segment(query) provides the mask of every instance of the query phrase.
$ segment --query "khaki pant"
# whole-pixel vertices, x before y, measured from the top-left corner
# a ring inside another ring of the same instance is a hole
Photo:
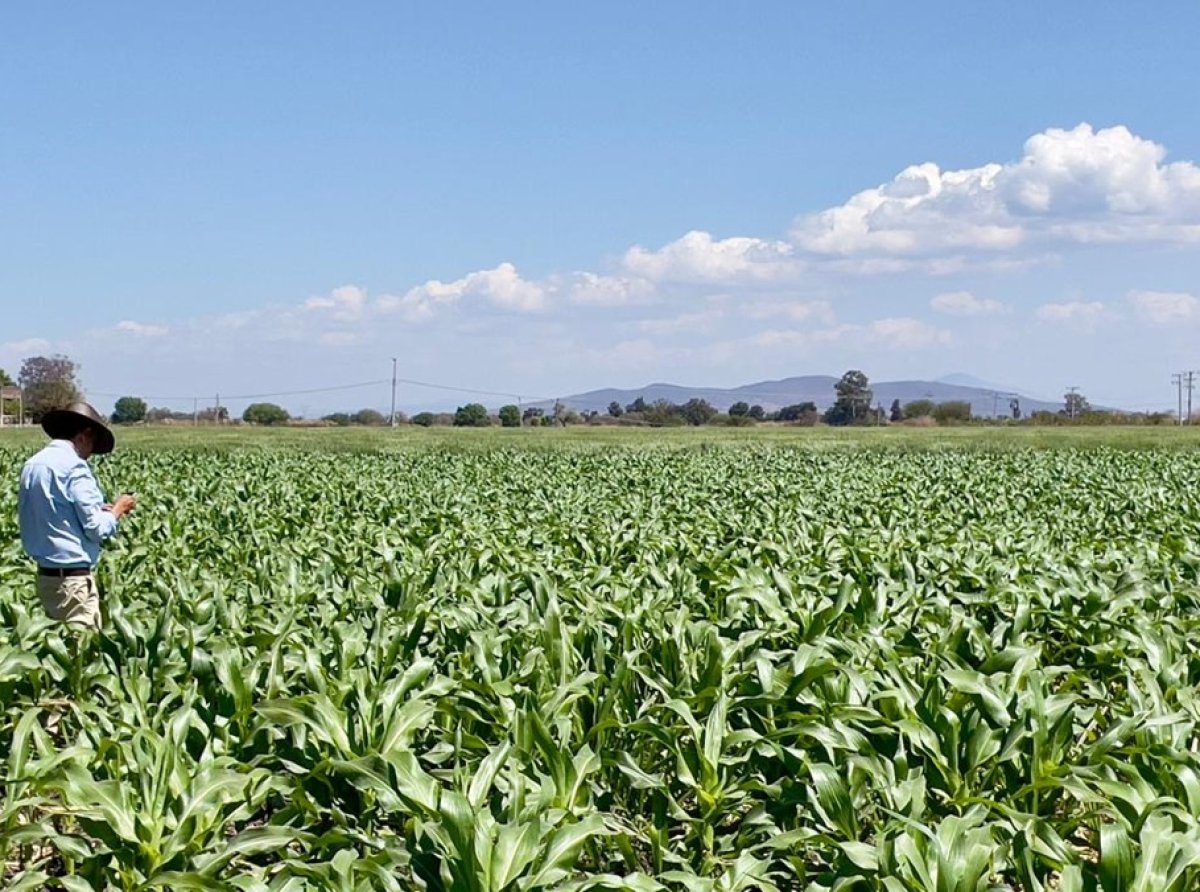
[[[37,590],[44,610],[51,619],[95,629],[101,628],[101,618],[98,587],[93,574],[63,577],[38,575],[37,580]]]

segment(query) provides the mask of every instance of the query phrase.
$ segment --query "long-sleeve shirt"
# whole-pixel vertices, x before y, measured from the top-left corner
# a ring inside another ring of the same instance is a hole
[[[117,518],[104,508],[104,497],[88,463],[79,456],[70,440],[54,440],[25,463],[20,478],[18,510],[22,544],[27,554],[41,566],[58,568],[93,567],[98,562],[101,543],[115,534],[118,526]]]

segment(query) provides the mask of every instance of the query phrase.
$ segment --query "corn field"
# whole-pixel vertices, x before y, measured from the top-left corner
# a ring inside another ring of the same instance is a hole
[[[100,562],[106,629],[79,633],[44,619],[18,541],[14,484],[0,491],[0,853],[5,889],[338,890],[714,890],[1178,892],[1200,888],[1200,541],[1200,456],[1190,452],[1095,450],[978,452],[812,451],[778,444],[669,449],[649,443],[601,448],[411,450],[381,455],[126,450],[98,466],[105,491],[138,490],[142,502]],[[0,474],[14,482],[26,451],[0,449]]]

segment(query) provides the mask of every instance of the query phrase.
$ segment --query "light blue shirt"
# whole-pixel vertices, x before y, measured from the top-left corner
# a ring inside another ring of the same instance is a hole
[[[118,526],[117,518],[104,508],[104,498],[88,463],[78,456],[72,443],[66,440],[54,440],[26,462],[21,473],[18,508],[22,544],[27,554],[43,567],[94,567],[98,560],[101,543],[115,534]]]

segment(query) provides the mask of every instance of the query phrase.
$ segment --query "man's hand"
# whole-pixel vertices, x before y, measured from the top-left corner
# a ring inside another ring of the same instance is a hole
[[[123,494],[113,504],[104,508],[119,519],[133,510],[136,505],[136,498],[129,494]]]

